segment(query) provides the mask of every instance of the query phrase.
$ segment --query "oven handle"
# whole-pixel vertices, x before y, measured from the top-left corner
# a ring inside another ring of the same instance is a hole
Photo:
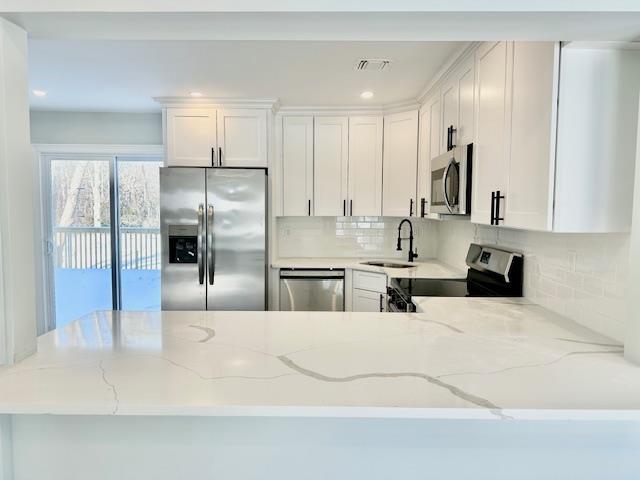
[[[443,195],[446,206],[450,213],[454,213],[448,197],[447,190],[447,181],[449,173],[451,166],[455,164],[456,162],[455,158],[452,158],[445,169],[443,176]]]

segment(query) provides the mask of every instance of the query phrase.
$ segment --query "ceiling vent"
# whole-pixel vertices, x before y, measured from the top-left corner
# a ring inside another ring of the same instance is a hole
[[[391,61],[387,59],[361,59],[356,62],[355,70],[362,71],[384,71],[389,70],[391,65]]]

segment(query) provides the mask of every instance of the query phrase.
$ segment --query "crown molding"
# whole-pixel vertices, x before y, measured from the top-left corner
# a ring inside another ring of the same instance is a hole
[[[235,98],[213,97],[152,97],[154,101],[158,102],[163,108],[200,108],[223,107],[234,107],[254,109],[269,109],[275,112],[278,110],[280,104],[278,98]]]
[[[418,96],[416,101],[420,104],[423,104],[431,91],[442,83],[447,74],[472,55],[482,42],[469,42],[458,49],[458,51],[452,55],[424,87]]]

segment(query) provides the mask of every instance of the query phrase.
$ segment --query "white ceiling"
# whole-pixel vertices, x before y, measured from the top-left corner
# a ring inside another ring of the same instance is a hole
[[[31,38],[29,45],[30,90],[37,89],[48,91],[45,98],[31,97],[32,108],[42,110],[117,111],[152,111],[160,108],[150,97],[163,96],[185,96],[191,91],[198,91],[210,97],[276,97],[286,106],[382,105],[415,99],[448,58],[465,45],[457,42],[322,42],[266,41],[136,41],[70,40]],[[390,71],[380,72],[359,72],[354,70],[354,65],[360,57],[392,59]],[[369,89],[375,93],[373,100],[363,101],[358,94]]]

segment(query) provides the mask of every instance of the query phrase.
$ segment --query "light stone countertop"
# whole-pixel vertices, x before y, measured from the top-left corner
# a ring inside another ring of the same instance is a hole
[[[367,258],[325,258],[321,257],[311,258],[279,258],[271,264],[272,268],[316,268],[320,269],[335,268],[353,269],[357,270],[384,273],[390,278],[432,278],[437,279],[466,278],[466,272],[452,267],[444,263],[434,259],[428,259],[411,263],[401,259]],[[412,265],[412,267],[406,268],[385,268],[362,264],[368,261],[384,261]]]
[[[39,338],[38,353],[16,365],[0,368],[0,414],[163,415],[188,416],[255,416],[400,418],[640,420],[640,368],[623,360],[622,346],[538,306],[508,299],[432,298],[421,302],[424,313],[276,312],[96,312]]]

